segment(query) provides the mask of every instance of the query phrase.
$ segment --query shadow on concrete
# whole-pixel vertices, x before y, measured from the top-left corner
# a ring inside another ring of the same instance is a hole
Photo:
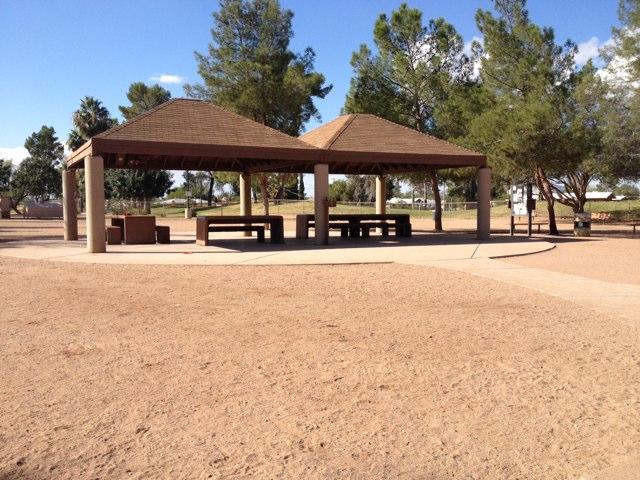
[[[512,244],[536,242],[544,239],[540,238],[521,238],[505,236],[497,236],[487,241],[480,242],[468,234],[462,234],[445,232],[441,233],[418,234],[408,238],[391,236],[387,237],[373,236],[367,239],[347,239],[336,236],[331,236],[329,245],[316,245],[313,238],[305,239],[285,238],[285,244],[270,243],[269,238],[263,243],[258,243],[255,237],[237,238],[222,238],[210,237],[210,244],[206,246],[196,245],[194,239],[172,239],[172,245],[191,245],[192,249],[187,252],[175,250],[168,245],[166,249],[161,245],[155,244],[152,250],[139,250],[144,247],[139,245],[130,251],[113,249],[109,251],[119,254],[138,254],[183,253],[187,254],[208,253],[276,253],[284,251],[299,250],[309,251],[338,249],[363,248],[389,248],[413,246],[429,246],[483,244]],[[127,244],[117,248],[127,248]]]

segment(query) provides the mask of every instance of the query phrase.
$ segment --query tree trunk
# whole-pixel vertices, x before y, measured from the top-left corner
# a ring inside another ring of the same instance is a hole
[[[209,186],[207,199],[207,203],[210,208],[212,206],[212,202],[214,186],[214,176],[213,172],[209,171],[208,173],[210,178],[209,179]]]
[[[442,207],[441,198],[439,190],[438,179],[436,170],[429,173],[432,189],[434,197],[435,209],[434,213],[435,231],[439,232],[443,230],[442,223]]]
[[[23,197],[18,200],[14,200],[13,198],[10,199],[11,203],[11,207],[16,213],[17,214],[25,216],[24,215],[24,208],[22,214],[17,208],[20,203],[20,202],[24,200],[24,197]]]
[[[266,174],[261,174],[259,177],[259,182],[262,199],[263,203],[264,213],[265,215],[269,215],[269,208],[268,185],[268,179]]]
[[[299,174],[298,187],[298,200],[304,200],[305,196],[304,173],[300,173],[302,174]]]
[[[553,195],[553,189],[543,169],[538,166],[534,172],[534,176],[539,189],[543,193],[545,198],[547,201],[547,207],[549,219],[549,233],[552,235],[559,235],[556,222],[555,213],[555,199]]]

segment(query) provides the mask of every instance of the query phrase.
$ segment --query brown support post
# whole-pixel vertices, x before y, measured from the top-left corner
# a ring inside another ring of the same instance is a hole
[[[246,172],[240,174],[239,182],[240,196],[240,215],[245,216],[249,216],[252,214],[251,191],[251,174]],[[243,236],[252,237],[252,232],[250,231],[245,231]],[[250,224],[245,225],[250,227]]]
[[[88,156],[84,158],[85,174],[86,206],[87,248],[90,253],[106,253],[105,218],[104,172],[104,164],[102,156]]]
[[[491,200],[490,196],[491,186],[491,169],[486,167],[480,167],[477,172],[478,189],[477,224],[477,238],[480,240],[485,240],[490,238],[490,216]]]
[[[327,164],[318,164],[314,166],[314,187],[315,225],[315,236],[316,244],[321,245],[327,245],[329,242],[329,227],[328,204],[328,184],[329,170]]]
[[[76,195],[76,170],[62,170],[63,209],[64,237],[64,241],[72,241],[78,239]]]

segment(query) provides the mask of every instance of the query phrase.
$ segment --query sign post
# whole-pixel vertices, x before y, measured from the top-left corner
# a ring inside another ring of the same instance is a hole
[[[532,232],[532,204],[533,198],[532,193],[532,186],[531,182],[527,182],[527,196],[526,200],[527,218],[528,216],[527,223],[527,235],[531,238]]]
[[[510,206],[510,236],[515,235],[516,217],[527,217],[527,235],[531,237],[532,233],[533,218],[536,207],[536,200],[538,196],[537,188],[530,182],[525,185],[514,185],[510,187],[509,208]]]

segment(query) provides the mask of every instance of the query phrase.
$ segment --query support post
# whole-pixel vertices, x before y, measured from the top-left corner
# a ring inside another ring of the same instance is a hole
[[[490,217],[491,197],[490,193],[491,189],[491,169],[487,167],[480,167],[477,172],[478,191],[477,194],[478,199],[477,210],[477,238],[480,240],[485,240],[490,238]]]
[[[248,216],[252,215],[251,188],[251,174],[246,172],[240,174],[239,182],[240,198],[240,216]],[[248,237],[252,236],[252,231],[245,231],[243,235]]]
[[[386,178],[384,175],[376,176],[376,214],[386,214]]]
[[[328,202],[329,168],[327,164],[316,164],[314,167],[314,183],[315,233],[315,243],[318,245],[327,245],[329,242],[329,225]]]
[[[77,187],[76,182],[76,171],[64,169],[62,173],[63,214],[64,234],[64,240],[69,241],[78,240],[76,194]]]
[[[531,208],[533,199],[532,192],[532,183],[528,181],[527,186],[527,195],[526,199],[527,217],[527,233],[528,237],[532,237],[532,216],[533,212]]]
[[[386,214],[386,177],[383,175],[377,175],[375,182],[376,191],[375,204],[375,214]],[[379,234],[383,233],[382,228],[377,228],[376,231]]]
[[[104,164],[102,156],[87,156],[84,160],[85,174],[87,245],[87,250],[91,253],[102,253],[106,252],[105,225],[105,205],[104,182]]]

